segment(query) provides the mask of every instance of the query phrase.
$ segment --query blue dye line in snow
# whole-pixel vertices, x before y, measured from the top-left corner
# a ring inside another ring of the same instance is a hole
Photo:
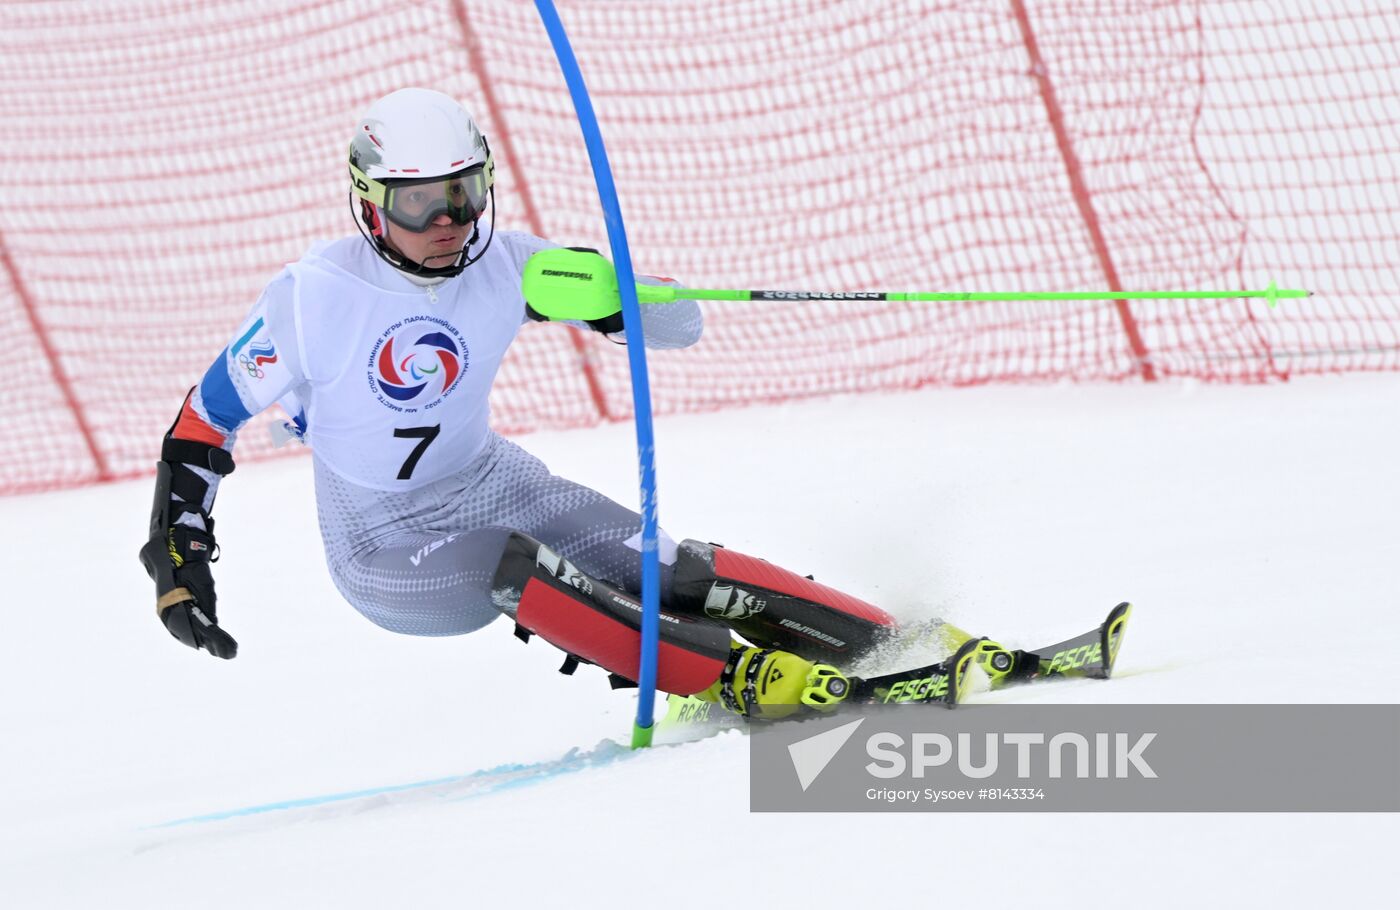
[[[609,742],[584,753],[575,748],[560,758],[540,762],[507,764],[466,774],[408,783],[293,799],[238,808],[173,820],[149,826],[153,828],[164,828],[228,820],[236,818],[351,801],[389,794],[440,787],[451,788],[451,792],[442,794],[452,802],[480,797],[503,790],[533,785],[560,776],[613,763],[640,754],[618,744]]]

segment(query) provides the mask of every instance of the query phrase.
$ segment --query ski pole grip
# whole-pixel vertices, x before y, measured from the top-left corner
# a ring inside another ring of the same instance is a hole
[[[546,320],[571,320],[586,321],[605,318],[618,312],[620,308],[618,279],[612,264],[596,251],[582,248],[555,248],[537,252],[528,259],[523,271],[521,283],[522,294],[531,310]]]

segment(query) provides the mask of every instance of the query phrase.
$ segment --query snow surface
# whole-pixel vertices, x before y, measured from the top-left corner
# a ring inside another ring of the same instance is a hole
[[[464,638],[418,640],[377,630],[338,598],[322,565],[307,459],[245,466],[225,483],[216,512],[225,553],[217,568],[221,615],[243,650],[227,664],[177,645],[154,618],[151,587],[135,560],[149,512],[150,482],[0,501],[6,600],[0,658],[0,907],[623,907],[896,906],[1034,900],[1038,906],[1340,905],[1393,893],[1396,816],[1329,814],[760,815],[747,812],[747,740],[737,734],[637,754],[606,742],[627,736],[634,696],[609,690],[597,670],[558,676],[558,653],[537,641],[523,647],[503,622]],[[1081,630],[1122,598],[1137,605],[1115,681],[1069,683],[984,697],[1051,702],[1400,702],[1400,679],[1382,668],[1399,647],[1400,384],[1394,376],[1346,376],[1247,388],[1183,384],[939,390],[665,419],[658,424],[662,522],[673,534],[726,542],[915,617],[943,613],[976,631],[1028,646]],[[521,439],[558,471],[635,504],[632,428],[622,425]]]

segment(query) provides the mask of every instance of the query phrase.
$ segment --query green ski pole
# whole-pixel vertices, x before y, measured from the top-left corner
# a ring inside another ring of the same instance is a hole
[[[664,304],[682,300],[787,301],[901,301],[934,302],[1154,300],[1257,298],[1276,308],[1278,300],[1311,297],[1310,290],[1279,288],[1272,282],[1262,290],[1097,291],[1053,292],[835,292],[680,288],[664,286],[637,285],[639,301],[644,304]],[[618,311],[620,297],[616,274],[607,259],[594,251],[561,248],[538,252],[527,262],[522,281],[522,292],[531,309],[545,318],[585,320],[603,318]]]

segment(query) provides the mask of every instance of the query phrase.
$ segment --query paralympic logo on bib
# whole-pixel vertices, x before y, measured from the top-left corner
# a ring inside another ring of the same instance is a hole
[[[395,323],[383,332],[371,352],[368,363],[370,387],[380,402],[393,410],[411,413],[433,407],[455,388],[468,366],[468,351],[458,331],[446,321],[434,317],[418,316]]]

